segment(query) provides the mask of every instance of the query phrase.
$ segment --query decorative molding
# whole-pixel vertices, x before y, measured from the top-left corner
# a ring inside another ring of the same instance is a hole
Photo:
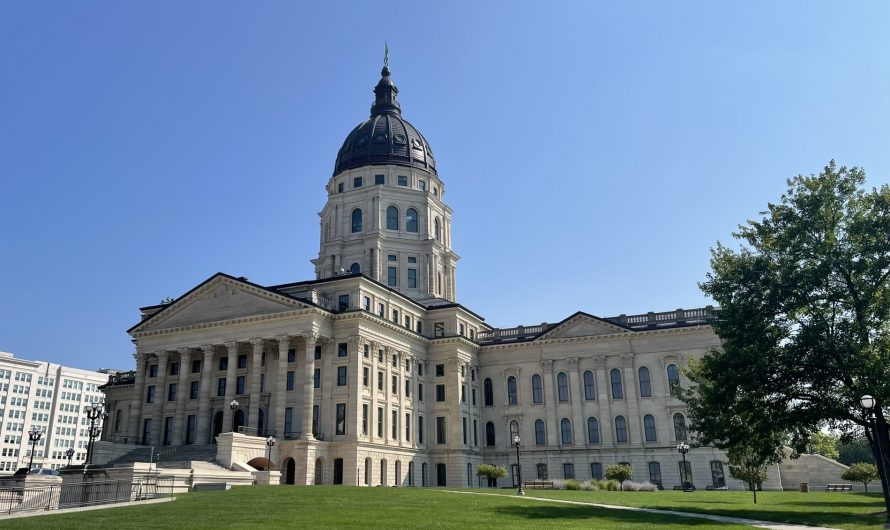
[[[331,315],[318,308],[312,307],[280,313],[275,313],[267,315],[259,315],[204,323],[192,324],[188,325],[149,331],[134,331],[131,336],[138,338],[171,334],[175,333],[235,325],[264,321],[288,319],[292,317],[311,316],[317,316],[326,318],[330,318]]]
[[[545,359],[541,361],[541,365],[543,370],[545,374],[551,374],[552,370],[553,360],[549,359]]]

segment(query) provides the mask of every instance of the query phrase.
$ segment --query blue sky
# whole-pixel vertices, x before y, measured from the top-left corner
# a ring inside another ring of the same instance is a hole
[[[458,300],[498,327],[557,321],[580,309],[601,316],[696,307],[709,303],[697,286],[708,270],[709,248],[781,195],[788,176],[817,172],[831,159],[865,168],[872,186],[890,179],[890,2],[386,2],[2,2],[0,10],[0,351],[86,368],[131,368],[133,349],[125,330],[138,320],[138,307],[180,295],[219,270],[268,285],[313,278],[310,261],[318,252],[318,218],[337,151],[349,130],[367,117],[387,40],[404,115],[430,140],[454,215],[453,244],[462,259],[458,268]]]

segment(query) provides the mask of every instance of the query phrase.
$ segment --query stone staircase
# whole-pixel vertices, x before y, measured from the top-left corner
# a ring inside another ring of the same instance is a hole
[[[181,468],[186,469],[190,468],[192,462],[202,462],[215,463],[218,445],[212,444],[204,444],[202,445],[188,445],[168,447],[141,447],[108,462],[107,467],[120,467],[127,466],[137,463],[149,463],[153,455],[155,459],[153,463],[157,463],[162,468]]]

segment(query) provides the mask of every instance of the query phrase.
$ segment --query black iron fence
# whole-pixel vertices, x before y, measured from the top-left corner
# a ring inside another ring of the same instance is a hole
[[[21,487],[8,487],[0,488],[0,515],[36,511],[47,511],[60,509],[138,501],[173,496],[173,477],[157,476],[147,476],[131,480],[107,481],[92,481],[79,483]]]

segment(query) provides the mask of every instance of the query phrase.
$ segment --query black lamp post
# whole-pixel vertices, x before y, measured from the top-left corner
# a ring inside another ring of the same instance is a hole
[[[68,467],[70,467],[72,462],[72,459],[75,453],[75,451],[73,448],[69,448],[65,453],[68,459]]]
[[[232,432],[236,432],[237,428],[236,427],[236,419],[235,412],[238,408],[239,407],[239,403],[238,401],[233,399],[230,403],[230,408],[232,412]]]
[[[885,452],[886,449],[883,444],[883,438],[878,431],[877,422],[874,412],[876,401],[871,395],[865,395],[860,398],[860,403],[866,412],[866,422],[872,429],[877,455],[878,464],[881,470],[882,486],[884,497],[887,516],[885,527],[890,526],[890,490],[890,483],[890,476],[886,467]]]
[[[519,488],[517,492],[518,495],[526,495],[523,489],[522,480],[520,458],[520,444],[521,440],[519,435],[515,434],[513,438],[513,443],[516,448],[517,464],[517,472]]]
[[[31,468],[32,470],[34,455],[36,451],[36,446],[38,442],[41,438],[43,433],[37,427],[33,427],[28,433],[29,439],[32,447],[28,469],[30,473]]]
[[[90,421],[88,450],[87,453],[87,464],[91,464],[92,460],[93,446],[94,440],[98,437],[101,432],[101,428],[96,424],[100,417],[104,417],[103,413],[104,413],[102,404],[95,402],[88,407],[86,409],[87,416]]]
[[[267,456],[268,466],[269,466],[267,470],[271,471],[272,467],[271,456],[271,452],[272,448],[275,444],[276,440],[274,436],[268,436],[266,440],[267,450]]]
[[[692,490],[689,487],[689,483],[687,470],[686,455],[689,452],[690,446],[684,442],[680,442],[677,446],[677,450],[682,456],[683,467],[682,488],[684,492]]]

